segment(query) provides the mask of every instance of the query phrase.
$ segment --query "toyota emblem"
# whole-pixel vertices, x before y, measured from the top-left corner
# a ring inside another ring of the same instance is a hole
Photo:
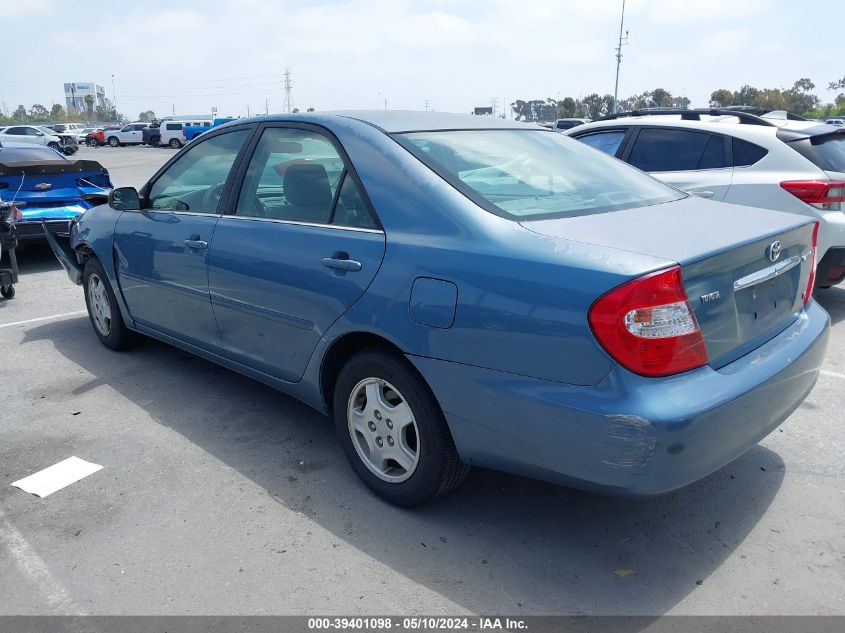
[[[781,251],[781,242],[776,240],[769,245],[767,249],[767,254],[769,259],[773,262],[777,261],[780,255]]]

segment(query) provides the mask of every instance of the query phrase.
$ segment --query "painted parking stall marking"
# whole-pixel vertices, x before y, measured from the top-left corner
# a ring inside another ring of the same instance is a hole
[[[12,483],[11,485],[31,494],[43,498],[76,482],[102,469],[104,467],[73,456],[47,468]]]
[[[51,320],[58,320],[71,317],[80,316],[86,314],[86,311],[74,311],[60,314],[41,317],[20,321],[0,324],[0,329],[5,328],[30,324],[33,323]]]
[[[841,373],[839,373],[827,370],[821,370],[820,373],[822,375],[835,378],[844,379],[845,379],[845,374]]]

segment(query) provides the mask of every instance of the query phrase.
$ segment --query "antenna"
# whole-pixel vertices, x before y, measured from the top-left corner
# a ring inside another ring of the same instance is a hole
[[[292,84],[290,67],[286,67],[284,74],[284,110],[287,114],[292,112]]]
[[[622,14],[620,22],[620,27],[618,43],[616,49],[616,56],[617,62],[614,94],[613,113],[618,112],[618,90],[620,69],[622,57],[622,47],[628,44],[628,31],[626,30],[623,37],[624,20],[625,4],[626,0],[623,0],[622,7]]]

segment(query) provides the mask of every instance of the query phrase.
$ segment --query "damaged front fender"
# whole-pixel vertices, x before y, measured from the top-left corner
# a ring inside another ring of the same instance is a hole
[[[71,282],[77,285],[81,285],[83,276],[83,268],[78,262],[76,254],[70,247],[70,231],[68,235],[60,235],[53,232],[47,227],[46,221],[42,219],[41,221],[45,236],[49,245],[59,262],[66,272]],[[70,225],[72,230],[74,226],[73,220]]]

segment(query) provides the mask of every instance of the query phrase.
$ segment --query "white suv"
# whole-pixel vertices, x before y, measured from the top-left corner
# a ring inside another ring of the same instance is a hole
[[[827,287],[845,281],[845,129],[809,121],[773,120],[738,112],[705,110],[687,110],[674,112],[626,113],[585,124],[564,133],[631,164],[688,193],[714,200],[806,215],[819,221],[817,287]]]
[[[140,145],[142,142],[142,130],[149,125],[144,122],[133,122],[118,130],[110,130],[105,132],[106,143],[113,147],[117,147],[125,145]]]

